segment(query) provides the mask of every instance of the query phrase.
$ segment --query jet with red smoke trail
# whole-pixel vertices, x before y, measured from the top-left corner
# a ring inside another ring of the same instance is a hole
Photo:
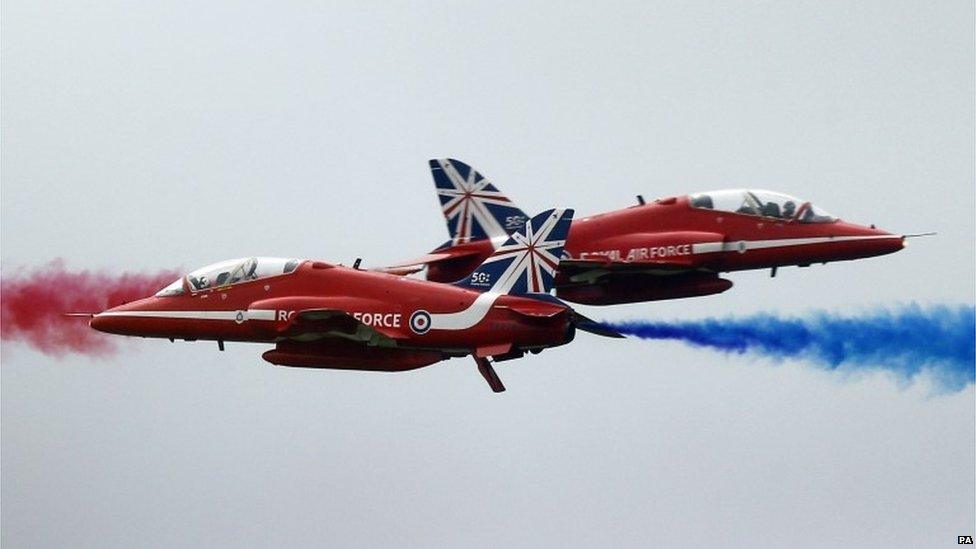
[[[570,342],[578,328],[613,337],[622,337],[575,313],[570,307],[549,295],[572,215],[572,210],[549,210],[528,221],[466,278],[451,285],[363,270],[308,260],[265,258],[249,258],[222,262],[192,271],[150,297],[94,314],[89,325],[99,331],[123,335],[191,340],[216,340],[222,350],[225,341],[275,343],[275,348],[264,353],[263,359],[280,366],[386,371],[412,370],[450,358],[471,355],[493,391],[505,390],[491,362],[512,359]]]
[[[724,190],[661,198],[647,204],[640,196],[638,205],[575,220],[571,225],[555,285],[558,298],[583,304],[602,305],[701,296],[725,292],[733,283],[719,275],[724,272],[770,268],[774,277],[779,267],[851,260],[887,254],[901,250],[910,235],[893,234],[874,227],[842,221],[814,204],[782,193],[760,190]],[[466,164],[455,159],[430,160],[430,166],[451,239],[425,256],[385,268],[387,272],[406,274],[425,269],[427,280],[447,282],[464,278],[529,217],[485,177]]]

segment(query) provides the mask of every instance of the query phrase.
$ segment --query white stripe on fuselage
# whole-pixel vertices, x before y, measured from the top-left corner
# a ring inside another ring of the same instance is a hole
[[[856,236],[816,237],[785,239],[759,240],[742,240],[723,242],[709,242],[692,244],[692,253],[699,254],[722,252],[735,252],[753,249],[764,249],[780,247],[798,246],[834,242],[888,239],[901,239],[899,235],[869,235],[867,236]]]
[[[487,292],[479,295],[473,303],[466,309],[462,311],[451,313],[430,313],[431,321],[430,329],[453,330],[460,330],[469,328],[479,323],[487,314],[491,309],[495,301],[503,294],[495,292]]]
[[[228,320],[237,322],[237,313],[244,313],[243,320],[259,320],[274,321],[277,314],[277,310],[259,309],[243,310],[191,311],[155,311],[147,310],[141,311],[137,310],[129,311],[107,311],[95,315],[95,317],[110,317],[156,318],[198,320]]]
[[[213,311],[109,311],[97,314],[96,317],[111,317],[150,318],[194,320],[213,320],[242,322],[248,320],[256,320],[275,321],[277,310],[257,309],[251,309],[244,311],[233,310]],[[450,330],[461,330],[469,328],[479,323],[487,314],[496,300],[503,294],[495,292],[481,293],[467,309],[452,313],[431,313],[431,329]],[[237,321],[238,312],[244,312],[243,320]]]

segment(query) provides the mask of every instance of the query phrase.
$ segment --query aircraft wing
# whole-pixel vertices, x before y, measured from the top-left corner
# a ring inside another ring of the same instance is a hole
[[[474,256],[479,254],[480,252],[476,250],[452,250],[441,252],[433,252],[420,257],[398,263],[390,266],[373,269],[377,271],[398,275],[408,275],[420,271],[430,264],[437,263]]]
[[[369,326],[342,310],[321,308],[297,311],[291,318],[290,323],[279,333],[280,337],[302,341],[315,340],[325,338],[337,338],[365,342],[371,345],[378,345],[383,346],[392,345],[397,336],[395,332]]]
[[[625,274],[671,275],[677,273],[703,270],[688,257],[683,256],[661,260],[653,260],[628,262],[614,261],[607,259],[565,259],[559,262],[559,271],[572,282],[583,282],[588,283],[602,277],[617,274]]]

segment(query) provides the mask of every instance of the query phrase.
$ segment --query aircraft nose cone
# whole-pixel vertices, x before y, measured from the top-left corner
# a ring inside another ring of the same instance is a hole
[[[118,318],[108,314],[111,310],[97,314],[90,319],[89,326],[93,329],[103,332],[110,333],[119,333],[119,325]]]
[[[140,312],[151,311],[155,308],[153,298],[145,298],[111,308],[95,315],[89,320],[89,326],[93,329],[103,332],[122,335],[140,335],[139,330]]]
[[[833,255],[829,261],[857,259],[865,258],[889,254],[902,250],[906,244],[903,235],[891,233],[873,226],[864,226],[847,222],[839,221],[834,226],[834,232],[832,238],[836,238]]]
[[[891,248],[891,253],[904,249],[907,245],[907,239],[902,235],[892,235],[893,237],[889,244]]]
[[[880,253],[879,255],[883,254],[892,253],[902,250],[906,245],[906,240],[903,235],[894,234],[883,230],[875,229],[877,236],[881,237],[877,240],[877,248]]]
[[[870,252],[870,255],[883,255],[896,252],[902,250],[906,244],[905,238],[901,235],[891,233],[871,226],[868,234],[872,236],[872,239],[864,243],[865,249]]]

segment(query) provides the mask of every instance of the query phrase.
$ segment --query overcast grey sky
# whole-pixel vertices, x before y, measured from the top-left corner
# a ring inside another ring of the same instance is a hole
[[[974,10],[972,2],[710,2],[398,4],[54,2],[8,0],[2,14],[2,271],[65,257],[69,267],[117,271],[188,267],[244,255],[301,256],[380,265],[424,252],[447,238],[425,160],[452,155],[476,166],[528,212],[563,204],[583,215],[628,206],[640,192],[649,198],[714,188],[756,186],[803,196],[845,219],[905,232],[939,231],[893,256],[800,270],[733,274],[734,289],[714,297],[583,310],[596,318],[682,318],[824,308],[847,312],[896,303],[974,303]],[[791,361],[780,364],[655,342],[607,340],[581,334],[573,344],[498,366],[509,392],[492,394],[468,359],[398,375],[275,368],[259,359],[263,346],[238,344],[217,355],[215,344],[130,341],[116,357],[51,359],[15,344],[4,344],[2,374],[2,540],[4,547],[345,546],[559,546],[940,547],[974,531],[974,389],[933,396],[925,379],[910,385],[881,373],[847,376]]]

